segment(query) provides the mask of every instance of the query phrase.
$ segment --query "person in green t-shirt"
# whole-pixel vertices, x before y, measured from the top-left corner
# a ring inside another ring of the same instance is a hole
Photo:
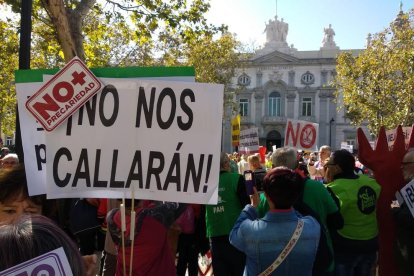
[[[214,275],[218,276],[237,275],[242,275],[245,264],[245,254],[234,247],[229,241],[229,234],[241,211],[245,205],[249,204],[250,199],[246,192],[245,181],[243,176],[237,173],[230,172],[229,159],[227,153],[221,153],[220,160],[220,172],[218,188],[218,201],[217,205],[206,205],[206,212],[205,216],[206,226],[206,234],[210,241],[212,257],[212,263]]]
[[[357,175],[354,170],[355,166],[355,159],[353,155],[346,150],[336,150],[331,156],[327,164],[327,170],[334,170],[333,181],[328,184],[328,188],[335,200],[339,208],[344,220],[344,227],[332,233],[332,238],[335,254],[335,275],[369,275],[376,263],[378,246],[378,230],[376,214],[376,207],[381,188],[379,184],[373,179],[365,175]]]

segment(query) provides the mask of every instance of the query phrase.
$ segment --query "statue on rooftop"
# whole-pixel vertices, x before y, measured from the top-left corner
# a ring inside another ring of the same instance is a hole
[[[325,47],[335,47],[336,45],[333,38],[335,34],[334,29],[333,31],[332,27],[330,23],[328,28],[324,28],[324,37],[322,42],[322,46]]]
[[[266,41],[269,42],[286,42],[286,39],[288,31],[288,23],[284,22],[282,17],[281,21],[279,21],[275,15],[275,20],[269,20],[268,23],[265,23],[266,25],[264,32],[266,32]]]

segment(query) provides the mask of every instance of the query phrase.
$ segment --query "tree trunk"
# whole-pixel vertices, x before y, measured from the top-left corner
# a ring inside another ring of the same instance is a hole
[[[62,48],[65,60],[67,62],[76,56],[85,61],[85,55],[83,46],[82,23],[85,17],[96,2],[96,0],[81,0],[75,9],[66,8],[63,0],[45,0],[43,3],[44,7],[48,13],[51,20],[55,28],[58,40]]]
[[[43,2],[46,9],[55,28],[58,40],[62,48],[64,55],[65,61],[67,62],[77,55],[77,52],[75,48],[75,45],[70,27],[67,13],[64,5],[63,0],[47,0]]]

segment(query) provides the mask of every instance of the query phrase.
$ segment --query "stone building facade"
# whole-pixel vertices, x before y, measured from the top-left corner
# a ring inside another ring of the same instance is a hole
[[[342,142],[346,142],[356,148],[356,127],[350,125],[349,121],[345,118],[343,110],[339,111],[337,107],[341,101],[341,97],[336,98],[334,94],[335,90],[330,83],[335,76],[336,57],[341,51],[334,41],[334,32],[331,25],[324,29],[324,35],[320,49],[313,51],[299,51],[286,42],[288,24],[276,18],[266,23],[266,35],[267,41],[262,49],[258,50],[253,57],[243,62],[232,81],[232,87],[237,90],[235,100],[238,104],[241,117],[241,129],[255,127],[259,128],[260,145],[267,146],[269,151],[274,144],[278,147],[283,146],[286,123],[289,118],[319,123],[318,146],[329,145],[335,149],[339,149]],[[234,151],[231,142],[230,122],[226,120],[223,126],[223,150],[230,152]],[[357,56],[362,50],[345,50]]]

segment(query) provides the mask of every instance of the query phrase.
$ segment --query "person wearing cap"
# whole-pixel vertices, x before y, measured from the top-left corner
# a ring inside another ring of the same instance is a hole
[[[331,233],[335,255],[335,275],[371,275],[371,272],[376,263],[378,247],[378,230],[376,212],[377,201],[379,197],[381,189],[380,185],[373,179],[365,175],[357,175],[354,170],[355,166],[355,160],[353,155],[348,151],[343,149],[333,152],[327,164],[327,168],[333,172],[330,176],[333,180],[327,186],[331,193],[339,208],[344,221],[344,227]]]
[[[270,209],[263,218],[259,219],[257,209],[260,199],[257,191],[254,187],[254,194],[250,196],[251,203],[245,206],[230,233],[230,243],[246,254],[246,263],[244,275],[258,275],[266,270],[266,275],[304,275],[312,275],[312,269],[318,246],[320,234],[320,226],[316,219],[310,216],[301,216],[292,206],[299,197],[305,181],[298,173],[285,167],[276,167],[269,171],[264,178],[263,187]]]

